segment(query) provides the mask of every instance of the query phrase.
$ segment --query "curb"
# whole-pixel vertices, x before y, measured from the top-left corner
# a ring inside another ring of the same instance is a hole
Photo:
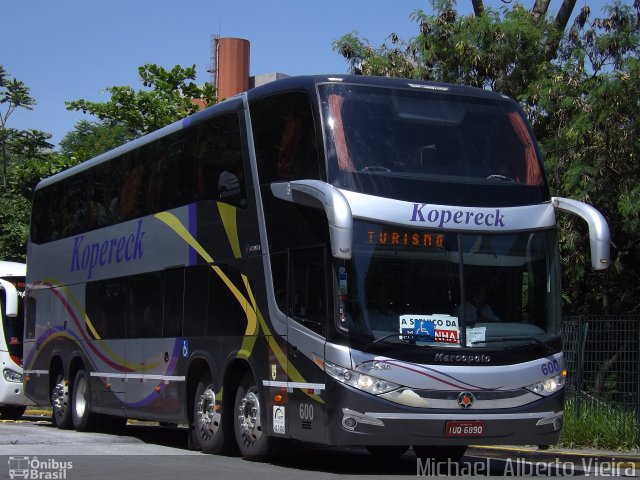
[[[592,459],[596,460],[600,463],[606,462],[615,463],[620,463],[630,467],[640,468],[640,452],[620,452],[596,450],[584,450],[557,448],[551,448],[544,450],[534,447],[510,446],[470,446],[467,455],[479,455],[488,457],[504,459],[514,457],[528,460],[532,459],[536,461],[547,462],[555,462],[559,459],[564,462],[570,462],[578,464],[585,463]]]

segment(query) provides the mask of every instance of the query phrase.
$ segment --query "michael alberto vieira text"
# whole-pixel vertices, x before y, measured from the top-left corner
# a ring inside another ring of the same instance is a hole
[[[572,476],[576,475],[606,477],[632,477],[636,475],[635,466],[632,462],[618,461],[614,458],[603,461],[596,457],[582,458],[580,463],[564,462],[557,458],[552,462],[532,462],[522,458],[493,459],[489,458],[473,462],[438,461],[431,459],[417,460],[417,476],[483,476],[492,475],[515,476]]]

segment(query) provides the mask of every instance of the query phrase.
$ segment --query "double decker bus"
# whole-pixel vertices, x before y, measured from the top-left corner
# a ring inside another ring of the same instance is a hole
[[[574,212],[588,222],[593,269],[605,269],[609,262],[609,231],[605,219],[589,205],[550,195],[537,144],[519,105],[503,95],[473,88],[409,80],[338,75],[293,77],[258,87],[40,182],[35,191],[28,252],[25,346],[25,392],[37,404],[51,402],[57,427],[85,430],[99,426],[104,419],[129,418],[190,425],[190,445],[212,453],[236,451],[257,459],[288,439],[341,446],[364,446],[377,455],[401,455],[411,446],[419,457],[461,457],[469,444],[554,444],[562,430],[565,369],[560,335],[561,293],[556,211]]]
[[[5,261],[0,261],[0,367],[2,375],[0,377],[0,419],[7,419],[14,420],[20,418],[25,411],[28,402],[23,392],[23,366],[22,368],[24,317],[23,300],[25,285],[26,265],[21,263]]]

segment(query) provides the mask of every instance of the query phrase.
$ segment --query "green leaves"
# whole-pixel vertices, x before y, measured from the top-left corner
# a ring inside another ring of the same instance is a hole
[[[604,275],[593,276],[585,269],[582,256],[576,253],[587,247],[586,234],[573,230],[561,230],[565,266],[566,290],[572,301],[572,308],[587,308],[593,312],[598,311],[597,299],[604,291],[616,296],[609,309],[623,313],[639,312],[640,308],[640,271],[635,260],[640,253],[640,144],[637,139],[640,135],[640,74],[638,56],[640,45],[638,16],[627,6],[617,3],[607,9],[608,17],[592,20],[588,9],[583,9],[561,43],[559,61],[548,68],[547,75],[530,84],[522,99],[531,105],[538,105],[532,120],[536,133],[545,150],[548,176],[554,191],[561,195],[584,200],[598,208],[609,222],[614,247],[620,254],[614,268]]]
[[[4,67],[0,64],[0,104],[3,108],[0,111],[0,154],[2,155],[3,175],[3,186],[7,188],[7,171],[9,158],[8,157],[7,145],[10,135],[7,129],[7,125],[9,118],[16,109],[21,108],[31,110],[33,105],[35,105],[35,101],[29,94],[29,90],[22,81],[10,78]]]
[[[371,47],[366,40],[361,40],[353,33],[343,36],[334,43],[334,48],[347,59],[351,72],[357,74],[395,76],[464,84],[483,88],[496,89],[514,97],[520,94],[527,83],[536,77],[539,65],[545,62],[549,51],[545,46],[558,37],[552,24],[517,5],[511,9],[504,8],[500,11],[485,9],[480,16],[458,16],[451,1],[432,2],[434,12],[431,16],[420,10],[415,11],[411,17],[418,25],[418,36],[406,42],[392,33],[383,45],[377,48]]]
[[[82,120],[75,124],[74,130],[68,132],[60,142],[60,152],[74,162],[80,163],[94,157],[134,139],[134,138],[123,125],[106,121],[98,122],[91,122],[86,120]]]
[[[139,136],[153,131],[198,111],[201,105],[206,106],[214,104],[217,100],[214,87],[209,83],[199,86],[195,84],[196,73],[195,65],[186,68],[178,65],[169,70],[155,64],[146,64],[137,69],[144,89],[136,91],[129,86],[113,86],[106,89],[112,98],[106,102],[94,102],[82,99],[74,101],[65,102],[68,110],[81,111],[95,116],[101,120],[118,124],[124,127],[130,136]]]

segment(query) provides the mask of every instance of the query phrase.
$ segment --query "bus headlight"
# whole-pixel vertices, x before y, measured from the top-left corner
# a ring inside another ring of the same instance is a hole
[[[9,382],[20,383],[22,383],[23,375],[10,369],[4,369],[3,372],[4,379]]]
[[[562,388],[565,384],[566,379],[565,375],[561,374],[556,376],[555,376],[525,387],[527,389],[537,394],[545,396],[554,393]]]
[[[392,382],[357,372],[353,370],[338,366],[325,360],[324,364],[325,372],[335,380],[371,394],[377,395],[389,392],[397,389],[401,386]]]

